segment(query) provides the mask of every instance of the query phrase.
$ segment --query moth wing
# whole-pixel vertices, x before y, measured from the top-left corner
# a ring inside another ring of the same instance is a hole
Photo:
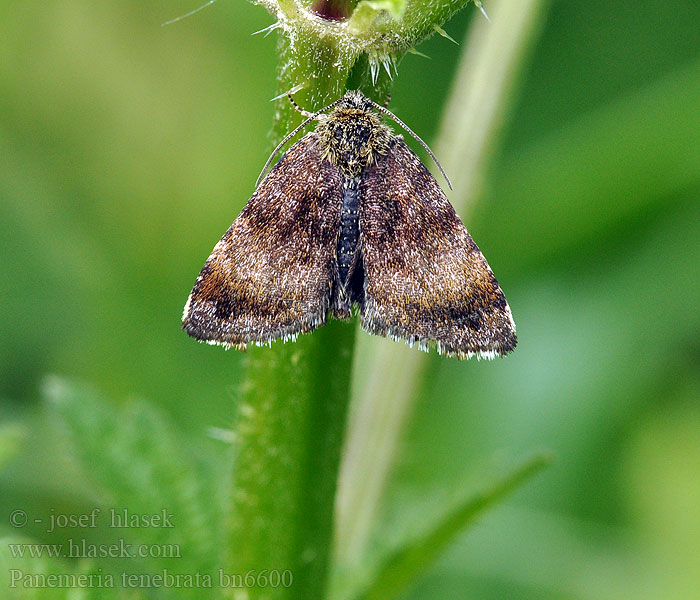
[[[435,341],[439,352],[464,358],[474,356],[492,358],[513,350],[517,342],[514,322],[504,295],[488,264],[434,178],[409,147],[397,137],[386,155],[378,156],[376,162],[365,169],[359,188],[360,240],[364,273],[364,301],[361,308],[361,323],[368,332],[403,340],[427,350],[430,341]]]
[[[292,338],[326,323],[336,265],[335,252],[339,228],[342,197],[342,179],[337,169],[322,158],[316,134],[311,132],[290,148],[264,179],[227,232],[216,246],[199,274],[184,310],[182,327],[192,337],[215,344],[242,347],[248,342],[265,343],[277,338]]]

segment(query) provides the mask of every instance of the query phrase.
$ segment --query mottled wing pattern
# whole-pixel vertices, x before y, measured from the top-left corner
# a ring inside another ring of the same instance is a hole
[[[359,190],[360,243],[365,276],[361,323],[368,332],[405,340],[426,350],[432,340],[436,342],[439,352],[464,358],[474,356],[492,358],[513,350],[517,342],[514,324],[508,304],[489,266],[436,181],[409,147],[397,137],[389,151],[364,171]]]
[[[316,134],[311,132],[290,148],[265,178],[211,254],[197,279],[184,311],[183,327],[191,336],[210,343],[242,347],[248,342],[264,343],[277,338],[290,338],[324,324],[328,315],[331,293],[337,267],[335,255],[339,228],[342,196],[342,180],[337,168],[322,159]]]

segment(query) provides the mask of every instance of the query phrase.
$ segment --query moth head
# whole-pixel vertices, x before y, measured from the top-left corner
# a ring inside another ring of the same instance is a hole
[[[338,108],[353,109],[365,112],[373,111],[375,104],[369,99],[359,90],[353,90],[347,92],[341,99],[338,105]]]

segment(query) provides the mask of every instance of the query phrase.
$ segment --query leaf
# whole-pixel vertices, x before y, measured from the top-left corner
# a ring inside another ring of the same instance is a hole
[[[132,528],[124,529],[125,534],[138,536],[140,542],[147,544],[173,544],[173,554],[179,549],[178,568],[188,572],[209,572],[223,566],[221,559],[226,538],[225,517],[228,484],[227,469],[231,459],[226,460],[225,453],[205,452],[202,441],[182,438],[160,413],[144,401],[131,401],[125,409],[120,409],[102,399],[88,387],[75,385],[57,378],[51,378],[45,384],[44,393],[70,441],[83,471],[98,487],[108,504],[105,510],[105,518],[112,518],[108,511],[113,510],[118,514],[148,515],[166,513],[173,527]],[[145,559],[148,565],[155,568],[173,567],[172,556]]]
[[[510,493],[548,464],[551,460],[545,455],[535,455],[490,487],[466,500],[432,526],[428,532],[408,543],[394,552],[383,564],[366,590],[356,600],[389,600],[398,597],[425,572],[465,528],[487,509]]]

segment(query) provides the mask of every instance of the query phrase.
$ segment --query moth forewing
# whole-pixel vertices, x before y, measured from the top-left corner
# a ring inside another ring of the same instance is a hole
[[[336,243],[339,229],[342,186],[337,168],[320,158],[320,147],[317,136],[311,133],[295,144],[271,170],[207,260],[194,286],[185,310],[182,327],[196,339],[228,346],[239,346],[250,342],[264,344],[278,338],[292,338],[326,323],[334,279]]]

